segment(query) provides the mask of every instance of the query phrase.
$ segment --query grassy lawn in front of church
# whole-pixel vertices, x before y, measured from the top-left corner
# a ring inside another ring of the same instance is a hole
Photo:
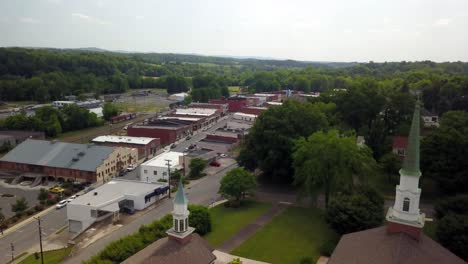
[[[271,204],[249,201],[244,201],[241,207],[237,208],[226,207],[222,204],[210,209],[212,225],[212,231],[204,236],[204,237],[212,246],[217,247],[221,245],[225,241],[263,214],[271,207]]]
[[[252,237],[237,248],[231,253],[235,255],[276,264],[295,264],[300,263],[303,258],[309,258],[314,264],[320,255],[320,247],[328,241],[337,241],[339,236],[329,227],[325,221],[325,215],[324,211],[316,208],[300,208],[292,207],[287,209],[280,215],[276,217],[269,223],[261,229]]]

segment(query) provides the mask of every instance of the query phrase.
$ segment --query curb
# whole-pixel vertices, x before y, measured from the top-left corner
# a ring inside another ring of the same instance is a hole
[[[36,219],[34,218],[39,217],[47,213],[48,213],[54,209],[55,209],[55,205],[50,206],[50,207],[43,210],[28,218],[27,218],[20,222],[14,225],[3,231],[3,236],[5,236],[9,234],[36,220]]]

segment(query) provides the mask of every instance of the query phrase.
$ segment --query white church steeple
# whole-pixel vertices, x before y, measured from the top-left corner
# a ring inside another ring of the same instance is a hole
[[[170,239],[174,239],[183,244],[184,244],[190,240],[191,235],[195,229],[189,226],[189,215],[190,213],[188,209],[188,200],[184,192],[183,186],[182,179],[180,179],[179,186],[177,191],[173,202],[174,206],[172,213],[173,219],[173,226],[167,233]]]
[[[420,104],[419,100],[416,104],[411,126],[408,142],[402,169],[399,171],[400,175],[400,180],[399,185],[396,186],[396,193],[394,206],[389,208],[386,218],[388,222],[388,232],[405,232],[417,239],[424,224],[425,215],[420,213],[419,206],[421,191],[419,187],[419,179],[421,175],[420,168],[420,158],[419,154],[420,138]]]

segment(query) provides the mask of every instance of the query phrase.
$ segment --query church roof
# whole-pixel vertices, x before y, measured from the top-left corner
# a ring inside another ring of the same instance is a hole
[[[415,240],[405,233],[387,233],[387,226],[380,227],[343,235],[340,241],[334,251],[328,263],[329,264],[373,264],[377,263],[382,264],[437,264],[442,263],[461,264],[466,263],[461,259],[430,238],[422,233],[419,241]]]
[[[420,105],[419,100],[416,104],[411,125],[410,132],[408,139],[408,144],[407,148],[405,152],[405,157],[401,171],[405,175],[410,176],[414,176],[418,177],[421,175],[420,168],[420,155],[419,151],[420,147]]]
[[[187,204],[187,200],[188,201],[184,192],[182,180],[182,177],[179,182],[179,186],[175,196],[174,203],[175,204],[180,204],[178,205]]]
[[[158,240],[121,263],[124,264],[196,264],[211,264],[217,257],[212,253],[214,249],[205,240],[195,233],[187,244],[182,244],[166,237]]]

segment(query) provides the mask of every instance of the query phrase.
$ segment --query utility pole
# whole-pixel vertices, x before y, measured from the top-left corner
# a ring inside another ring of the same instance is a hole
[[[14,247],[13,243],[10,243],[11,249],[11,253],[12,263],[14,260]]]
[[[38,221],[39,237],[41,258],[41,264],[44,264],[43,252],[42,241],[42,233],[40,217],[34,218]]]
[[[168,182],[169,186],[168,184],[169,188],[169,198],[171,198],[171,190],[170,175],[170,166],[171,160],[166,159],[165,161],[167,162],[168,170]]]

